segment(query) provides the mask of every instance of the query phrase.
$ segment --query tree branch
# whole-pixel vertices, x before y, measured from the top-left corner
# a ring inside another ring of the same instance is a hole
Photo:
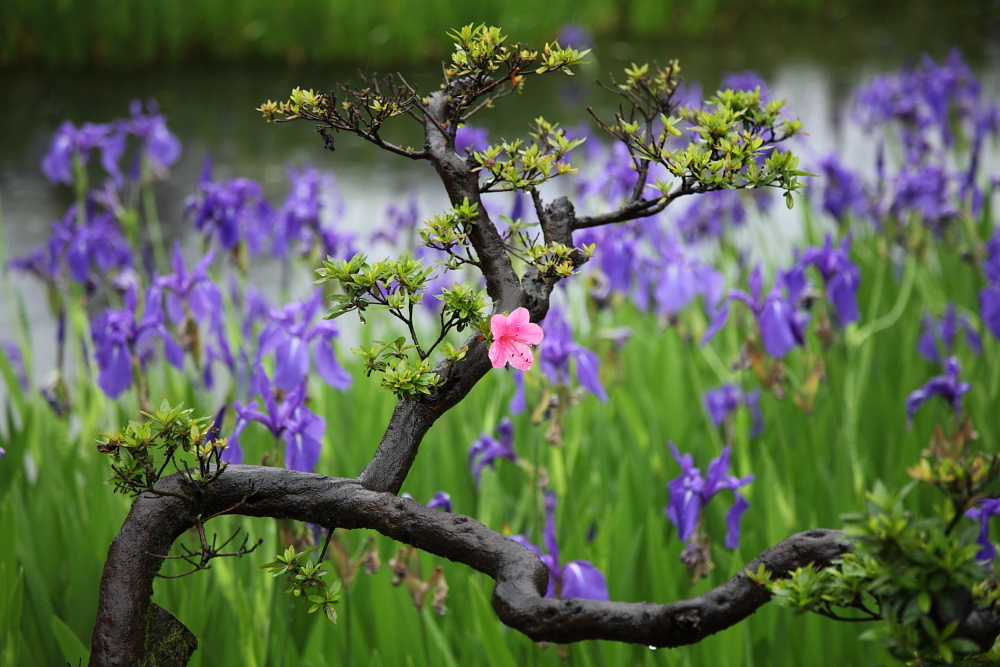
[[[574,229],[582,229],[628,221],[650,216],[660,212],[676,197],[672,195],[651,200],[643,199],[633,199],[614,211],[578,218],[575,223]]]
[[[521,306],[528,307],[535,322],[543,318],[548,308],[548,294],[528,304],[504,243],[483,205],[480,197],[478,172],[473,172],[469,162],[455,152],[453,138],[447,129],[454,102],[450,86],[431,94],[429,103],[421,107],[425,114],[425,151],[440,176],[453,206],[461,205],[465,200],[478,204],[479,216],[469,231],[469,240],[478,258],[478,265],[486,279],[487,291],[494,304],[494,313],[509,312]],[[469,349],[465,359],[453,366],[443,362],[435,371],[449,380],[432,396],[402,400],[397,404],[389,424],[371,461],[359,477],[360,484],[372,490],[398,493],[416,456],[421,440],[436,419],[464,398],[472,388],[491,368],[485,343],[473,335],[466,343]]]
[[[838,530],[814,530],[797,534],[762,553],[729,581],[697,598],[666,604],[544,599],[548,570],[531,551],[469,517],[432,510],[412,500],[366,489],[359,481],[268,467],[233,465],[213,483],[203,487],[179,474],[158,481],[157,489],[185,493],[193,501],[184,501],[175,496],[144,494],[136,500],[120,532],[112,544],[101,583],[99,612],[92,640],[91,666],[130,666],[152,657],[146,637],[160,626],[146,627],[145,619],[156,609],[151,600],[152,582],[174,540],[196,523],[199,517],[235,507],[233,514],[296,520],[334,528],[369,529],[441,557],[470,566],[496,580],[492,604],[501,621],[537,641],[567,643],[597,638],[665,648],[695,643],[748,617],[770,598],[766,588],[751,581],[744,572],[762,565],[776,577],[783,577],[796,568],[813,563],[823,568],[849,549]],[[965,617],[958,633],[988,648],[1000,630],[1000,615],[996,610],[975,609]]]

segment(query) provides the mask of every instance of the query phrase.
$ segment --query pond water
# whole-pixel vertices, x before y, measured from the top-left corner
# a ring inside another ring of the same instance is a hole
[[[335,154],[323,150],[321,141],[304,122],[277,126],[264,123],[254,108],[267,99],[281,99],[295,86],[328,90],[337,82],[357,81],[356,68],[284,67],[275,65],[194,65],[181,69],[128,72],[47,72],[0,69],[0,95],[6,113],[0,139],[0,203],[8,257],[22,254],[46,240],[51,219],[61,217],[72,199],[68,187],[49,185],[38,168],[53,131],[62,120],[104,122],[127,115],[130,99],[155,97],[184,146],[182,158],[156,193],[167,235],[193,246],[194,240],[180,218],[184,199],[193,190],[206,154],[212,155],[216,180],[242,176],[259,181],[272,201],[280,202],[287,188],[286,164],[311,164],[333,172],[346,205],[344,225],[361,230],[381,222],[386,206],[415,191],[422,216],[440,211],[447,203],[432,169],[378,151],[351,137],[339,137]],[[591,83],[611,71],[618,72],[631,61],[680,59],[686,80],[703,82],[706,90],[714,90],[725,72],[754,69],[764,76],[774,97],[787,98],[789,115],[801,117],[810,136],[801,149],[807,161],[835,149],[852,165],[870,165],[874,142],[852,124],[848,107],[851,90],[876,73],[893,69],[925,52],[939,60],[958,47],[990,95],[1000,90],[1000,56],[995,5],[968,3],[942,17],[935,12],[936,3],[918,2],[887,12],[872,10],[864,16],[829,17],[805,22],[786,19],[744,17],[719,37],[634,43],[617,39],[597,43],[589,64],[573,79],[556,79],[556,86],[530,80],[524,95],[509,98],[477,119],[494,138],[524,136],[527,122],[539,114],[570,127],[588,121],[585,105],[607,110],[615,100]],[[36,371],[50,368],[54,327],[40,284],[15,274],[13,284],[23,295],[33,334]],[[425,90],[434,86],[436,68],[397,67]],[[11,308],[0,308],[0,339],[12,338]]]

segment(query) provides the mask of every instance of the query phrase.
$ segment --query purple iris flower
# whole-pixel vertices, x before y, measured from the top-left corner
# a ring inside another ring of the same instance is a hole
[[[593,35],[587,28],[582,25],[574,23],[567,23],[560,27],[558,34],[557,40],[560,45],[565,48],[573,48],[578,50],[582,50],[592,48],[594,41]]]
[[[352,235],[339,232],[330,224],[324,224],[323,220],[328,212],[336,218],[344,213],[344,201],[337,190],[332,174],[322,172],[312,167],[305,167],[300,170],[290,165],[286,170],[291,188],[277,215],[273,237],[273,250],[275,255],[281,257],[287,256],[293,242],[298,242],[297,252],[307,256],[316,246],[323,257],[347,258],[354,254]]]
[[[62,278],[61,267],[56,256],[50,251],[51,241],[48,246],[35,248],[26,254],[21,256],[11,258],[8,263],[10,268],[16,271],[32,274],[47,284],[59,282]]]
[[[225,416],[228,409],[228,404],[223,404],[217,412],[209,428],[205,434],[205,442],[212,443],[219,441],[221,437],[221,432]]]
[[[622,294],[629,294],[632,290],[636,277],[641,276],[639,245],[639,237],[642,233],[636,222],[631,224],[603,226],[583,230],[574,237],[582,244],[595,244],[600,250],[593,261],[608,280],[607,288]]]
[[[153,339],[158,337],[162,340],[167,361],[177,368],[181,368],[183,364],[183,352],[168,332],[156,308],[150,308],[151,297],[155,300],[155,293],[147,293],[145,313],[140,315],[138,309],[138,300],[135,288],[126,292],[124,309],[108,309],[93,321],[91,328],[96,360],[99,368],[98,384],[109,397],[116,398],[132,383],[134,363],[142,363],[148,356]]]
[[[989,538],[989,519],[1000,514],[1000,499],[985,499],[977,506],[966,511],[965,516],[972,519],[980,521],[980,532],[977,541],[981,548],[977,555],[977,560],[983,563],[992,563],[996,556],[996,550]]]
[[[939,363],[944,356],[952,355],[959,327],[964,331],[967,344],[977,356],[982,350],[981,338],[970,322],[967,316],[958,317],[954,304],[949,303],[944,316],[940,320],[928,315],[924,316],[922,323],[923,330],[917,342],[917,350],[919,354],[932,363]]]
[[[165,116],[161,114],[157,102],[152,99],[147,100],[145,113],[141,101],[135,98],[130,105],[131,118],[122,122],[123,129],[138,139],[141,153],[157,178],[165,178],[167,169],[179,159],[181,152],[181,144],[177,137],[168,129]]]
[[[959,216],[956,191],[959,181],[957,175],[950,173],[943,167],[931,163],[904,168],[896,180],[893,199],[889,207],[889,213],[900,218],[913,211],[920,215],[925,225],[929,226],[938,236]]]
[[[207,387],[213,386],[214,381],[211,368],[214,361],[220,361],[232,371],[235,367],[235,361],[227,337],[224,322],[224,305],[221,291],[207,273],[216,253],[211,249],[196,265],[192,271],[187,270],[179,243],[175,243],[172,261],[174,274],[154,279],[154,288],[160,291],[162,304],[169,320],[176,325],[181,325],[180,333],[183,346],[191,351],[197,366],[202,369],[204,382]]]
[[[560,308],[551,308],[544,321],[545,339],[541,346],[540,363],[542,371],[552,383],[566,385],[570,384],[570,363],[575,360],[574,373],[577,381],[589,392],[603,402],[607,402],[608,396],[599,379],[599,359],[594,352],[574,342],[572,332]]]
[[[244,338],[249,340],[253,338],[256,324],[270,322],[271,306],[262,292],[253,285],[246,285],[245,290],[235,278],[231,275],[229,285],[230,300],[235,304],[242,304],[243,321],[241,331]]]
[[[483,151],[489,146],[488,131],[484,128],[471,125],[465,125],[459,127],[456,133],[455,144],[456,153],[460,155]]]
[[[175,323],[181,322],[190,314],[198,321],[209,322],[216,327],[221,327],[223,320],[223,303],[221,291],[211,278],[208,270],[215,256],[215,251],[211,250],[188,272],[179,242],[175,242],[172,260],[173,274],[157,278],[153,283],[165,292],[165,306],[170,319]]]
[[[112,281],[121,273],[129,270],[135,265],[131,247],[125,239],[116,220],[110,213],[98,210],[91,198],[84,204],[82,221],[78,204],[71,205],[62,220],[54,220],[46,246],[35,249],[25,256],[12,259],[9,265],[14,269],[34,273],[46,283],[59,283],[64,277],[63,266],[67,268],[69,277],[76,282],[89,286],[95,285],[102,276],[111,275]]]
[[[808,248],[803,254],[799,261],[801,265],[811,265],[817,268],[826,286],[828,299],[834,306],[838,321],[843,325],[858,321],[860,316],[857,304],[857,295],[860,279],[860,273],[857,267],[851,262],[849,257],[851,238],[845,236],[839,248],[834,246],[831,235],[827,233],[823,246]]]
[[[261,251],[275,215],[274,210],[264,197],[261,188],[255,181],[240,178],[216,183],[211,181],[211,161],[206,159],[196,194],[188,197],[185,203],[185,215],[208,240],[215,236],[225,250],[233,250],[241,243],[245,243],[252,256]]]
[[[54,135],[48,151],[43,159],[41,167],[44,174],[51,183],[72,184],[74,176],[73,171],[73,157],[79,158],[83,164],[87,164],[90,151],[95,148],[100,148],[102,168],[118,182],[121,178],[121,173],[117,163],[124,149],[124,135],[116,128],[115,124],[102,124],[84,123],[78,130],[71,121],[64,121]]]
[[[385,213],[386,224],[377,228],[370,238],[370,243],[382,241],[394,246],[407,239],[412,235],[419,222],[419,212],[415,194],[411,193],[408,198],[405,207],[393,203],[388,206]]]
[[[748,278],[749,294],[740,290],[732,290],[719,309],[717,314],[702,339],[702,345],[706,345],[727,322],[731,301],[736,300],[745,303],[754,313],[758,326],[763,347],[774,358],[782,358],[797,345],[805,345],[805,329],[809,316],[799,311],[795,305],[801,288],[799,280],[801,274],[791,271],[787,274],[779,271],[772,289],[765,298],[762,294],[762,281],[760,265],[756,265]]]
[[[1000,105],[994,101],[990,101],[975,112],[973,122],[974,128],[970,153],[969,163],[962,181],[960,195],[962,201],[970,201],[973,215],[978,218],[981,213],[986,194],[976,181],[981,160],[982,148],[987,138],[1000,136]]]
[[[581,198],[593,195],[602,195],[605,200],[613,205],[631,194],[638,180],[638,174],[633,163],[633,159],[626,146],[620,142],[614,142],[602,167],[591,176],[578,178],[579,190]]]
[[[759,406],[760,390],[756,389],[746,393],[737,385],[730,383],[725,383],[719,387],[706,391],[703,398],[706,409],[715,426],[720,427],[727,418],[741,405],[746,406],[751,412],[753,423],[751,437],[759,436],[763,429],[763,417]]]
[[[450,513],[452,512],[452,503],[450,495],[446,492],[442,491],[438,491],[427,504],[427,507],[431,509],[441,509],[445,512]]]
[[[545,490],[545,502],[547,519],[543,539],[546,553],[542,553],[542,549],[531,543],[522,535],[515,535],[510,538],[534,552],[542,561],[549,571],[548,587],[544,597],[562,599],[580,598],[606,601],[610,600],[606,578],[600,570],[589,561],[577,560],[560,565],[554,518],[556,499],[553,491]]]
[[[0,353],[4,356],[12,371],[16,380],[23,391],[27,391],[29,387],[29,383],[24,362],[24,358],[18,345],[9,341],[0,341]]]
[[[101,275],[132,268],[134,263],[131,247],[122,234],[118,223],[110,213],[96,211],[88,202],[84,225],[70,223],[69,213],[61,223],[53,223],[53,235],[63,237],[65,244],[65,258],[71,278],[81,283],[96,282],[94,275]]]
[[[527,410],[527,405],[524,382],[524,371],[515,370],[511,373],[515,386],[515,392],[508,405],[508,412],[516,416]]]
[[[983,266],[984,274],[987,280],[987,286],[980,291],[981,319],[988,330],[992,333],[995,338],[1000,339],[1000,229],[997,229],[992,237],[986,244],[986,251]]]
[[[721,87],[723,90],[728,89],[739,91],[753,91],[759,88],[762,94],[762,99],[766,99],[767,87],[766,83],[759,73],[752,70],[747,70],[739,72],[730,72],[723,75]]]
[[[956,118],[961,122],[974,117],[983,102],[979,85],[956,49],[951,53],[945,63],[939,66],[926,54],[917,66],[905,69],[898,73],[880,75],[858,90],[855,97],[855,114],[869,130],[883,123],[899,123],[907,162],[916,163],[927,158],[932,148],[931,138],[935,138],[945,147],[951,146],[954,141],[953,129]]]
[[[339,335],[336,325],[332,320],[313,321],[324,305],[325,299],[322,289],[317,288],[309,299],[303,302],[292,302],[279,309],[271,309],[270,320],[258,337],[257,361],[274,350],[276,355],[274,384],[283,391],[292,391],[308,374],[310,367],[310,355],[320,376],[327,384],[345,392],[351,384],[352,378],[348,372],[342,368],[336,358],[332,340]]]
[[[288,421],[282,435],[286,445],[285,452],[285,464],[288,469],[310,472],[314,471],[322,446],[322,439],[326,430],[326,423],[324,419],[316,415],[303,405],[292,414],[292,418]]]
[[[711,314],[723,296],[724,280],[722,274],[700,260],[673,236],[662,233],[658,228],[652,228],[647,235],[651,241],[657,256],[648,262],[638,274],[639,286],[637,292],[645,291],[644,283],[655,282],[651,289],[657,304],[658,314],[676,315],[701,295]]]
[[[730,463],[730,447],[724,447],[720,456],[710,462],[707,475],[703,478],[699,468],[694,467],[692,454],[681,455],[672,441],[668,443],[681,469],[681,475],[667,483],[669,501],[664,513],[677,529],[679,539],[690,547],[689,540],[694,536],[706,506],[713,496],[723,489],[730,489],[734,494],[736,501],[726,514],[727,532],[724,545],[731,550],[738,547],[740,536],[740,519],[749,507],[749,502],[737,491],[754,480],[754,474],[741,478],[728,474]]]
[[[237,415],[237,421],[232,434],[228,440],[229,447],[223,455],[224,460],[234,463],[242,462],[243,452],[238,440],[249,423],[255,421],[265,425],[275,437],[281,437],[285,442],[285,464],[287,468],[307,472],[313,472],[322,448],[322,438],[325,432],[325,420],[311,412],[305,405],[306,383],[304,378],[293,391],[283,396],[280,401],[276,397],[278,387],[273,384],[262,367],[257,364],[254,380],[254,390],[264,401],[265,411],[259,410],[257,400],[245,406],[237,400],[234,404]]]
[[[839,222],[844,222],[848,214],[863,215],[868,212],[868,199],[859,177],[844,164],[836,154],[831,153],[819,163],[825,186],[822,201],[822,208]]]
[[[677,228],[685,242],[692,244],[700,241],[721,239],[729,228],[737,228],[745,224],[747,211],[744,202],[739,192],[732,190],[723,190],[698,195],[685,210],[675,218]]]
[[[468,453],[469,467],[474,479],[476,489],[478,489],[481,479],[481,474],[484,467],[488,466],[495,470],[495,461],[499,458],[507,459],[511,461],[518,461],[518,456],[513,448],[514,442],[514,427],[509,418],[504,417],[500,422],[497,428],[498,440],[485,432],[470,446]]]
[[[430,509],[441,509],[448,513],[452,513],[452,503],[450,494],[443,491],[438,491],[428,502],[426,506]],[[409,493],[402,493],[401,497],[413,499]]]
[[[971,388],[971,383],[959,381],[960,365],[957,357],[949,357],[945,362],[945,375],[932,377],[923,387],[910,393],[906,402],[906,406],[908,427],[912,427],[913,416],[918,408],[935,395],[939,396],[953,406],[956,420],[960,417],[962,398]]]

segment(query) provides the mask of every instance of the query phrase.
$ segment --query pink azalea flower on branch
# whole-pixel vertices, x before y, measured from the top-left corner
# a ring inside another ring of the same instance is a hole
[[[489,357],[494,368],[503,368],[509,362],[515,369],[526,371],[530,369],[533,363],[533,356],[529,345],[536,345],[542,341],[544,335],[540,326],[529,322],[529,314],[526,308],[518,307],[508,316],[501,314],[493,315],[491,319],[491,330],[493,337],[493,343],[489,350]]]

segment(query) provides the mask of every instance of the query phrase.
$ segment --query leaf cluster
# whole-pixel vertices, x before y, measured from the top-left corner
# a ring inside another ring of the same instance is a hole
[[[204,484],[210,483],[222,473],[226,466],[220,457],[226,446],[224,439],[218,439],[218,433],[210,432],[211,416],[192,417],[193,409],[183,409],[183,403],[172,407],[165,398],[154,413],[141,412],[148,420],[141,422],[131,420],[120,430],[113,433],[101,433],[97,448],[98,452],[110,456],[112,473],[108,483],[114,486],[114,491],[136,496],[145,491],[150,491],[169,465],[186,474],[191,480]],[[194,454],[194,461],[186,456]]]
[[[559,47],[558,43],[546,44],[541,51],[529,49],[520,44],[508,46],[499,28],[470,24],[449,34],[455,41],[455,50],[444,70],[444,81],[440,87],[448,99],[448,110],[445,117],[430,112],[431,97],[425,97],[400,74],[386,76],[382,79],[370,78],[359,72],[363,85],[357,88],[345,85],[328,94],[295,88],[285,102],[266,101],[258,109],[268,122],[315,121],[328,149],[334,150],[334,141],[328,130],[354,134],[389,151],[414,159],[428,158],[428,151],[395,145],[384,140],[380,134],[383,124],[392,117],[406,115],[421,124],[429,123],[442,133],[453,151],[457,128],[482,109],[492,107],[496,100],[522,89],[526,74],[571,73],[569,67],[582,63],[587,51]]]
[[[940,426],[936,427],[929,447],[922,452],[920,461],[906,470],[910,476],[939,488],[950,500],[953,511],[953,521],[957,521],[969,509],[988,494],[988,490],[1000,475],[1000,454],[973,454],[968,447],[978,436],[968,416],[964,415],[954,433],[946,435]]]
[[[338,620],[337,613],[334,607],[340,600],[341,579],[329,585],[322,578],[329,572],[322,568],[322,561],[314,562],[306,557],[313,547],[300,552],[290,545],[283,554],[278,554],[273,561],[259,567],[269,570],[274,578],[287,574],[284,592],[312,603],[307,613],[313,613],[321,609],[328,620],[336,626]]]
[[[571,66],[584,64],[583,57],[590,52],[561,47],[558,42],[545,44],[541,51],[530,49],[521,44],[506,45],[507,37],[496,27],[470,24],[447,34],[455,42],[450,64],[444,68],[445,80],[442,87],[450,92],[454,111],[450,124],[454,126],[459,122],[464,122],[480,110],[492,107],[496,100],[513,92],[523,90],[526,75],[559,72],[572,75]]]
[[[540,244],[531,246],[525,249],[524,253],[526,260],[536,268],[541,276],[547,279],[562,279],[575,275],[583,264],[593,257],[596,251],[596,244],[586,244],[580,247],[568,246],[558,242],[553,242],[548,244]]]
[[[478,261],[474,256],[467,237],[480,215],[479,204],[474,202],[470,203],[466,196],[461,204],[431,218],[418,231],[421,240],[419,245],[438,250],[447,254],[448,258],[442,262],[446,269],[455,270],[464,265],[478,265]]]
[[[568,67],[583,63],[582,58],[589,52],[560,47],[558,43],[546,44],[541,53],[518,44],[509,47],[505,44],[507,38],[498,27],[470,24],[447,34],[455,42],[450,65],[445,71],[447,77],[458,77],[497,72],[505,67],[509,70],[526,71],[538,61],[533,73],[542,74],[557,71],[572,74]]]
[[[334,141],[328,130],[349,132],[388,150],[411,157],[416,157],[422,154],[410,148],[403,148],[384,141],[380,134],[383,124],[392,117],[408,114],[415,115],[412,108],[418,99],[418,93],[401,79],[402,85],[390,76],[383,85],[362,76],[365,86],[358,88],[343,84],[336,92],[320,93],[295,87],[286,101],[276,102],[269,100],[255,110],[261,112],[267,122],[287,122],[299,120],[318,122],[317,131],[324,137],[325,147],[334,150]]]
[[[880,482],[867,497],[867,512],[845,517],[845,534],[854,546],[854,552],[844,555],[834,567],[818,568],[812,565],[794,570],[787,578],[772,580],[771,573],[759,571],[750,575],[753,580],[768,587],[778,604],[802,612],[810,611],[841,621],[877,621],[877,625],[862,636],[883,641],[894,657],[917,664],[953,664],[962,656],[978,655],[988,649],[954,633],[976,607],[996,606],[998,595],[984,565],[977,561],[976,529],[949,532],[941,518],[917,518],[902,503],[912,484],[900,493],[890,493]]]
[[[526,145],[521,139],[488,146],[484,151],[474,153],[472,157],[479,165],[476,170],[486,172],[491,177],[481,188],[481,192],[512,191],[516,190],[529,191],[554,177],[578,172],[564,158],[567,153],[583,143],[585,138],[571,140],[566,137],[565,132],[557,123],[551,123],[542,117],[537,117],[530,135],[535,140]]]
[[[398,398],[411,398],[421,394],[430,394],[438,386],[444,382],[443,378],[434,372],[428,360],[423,357],[415,361],[409,356],[409,351],[417,349],[417,345],[407,345],[405,337],[401,336],[393,341],[387,342],[376,341],[376,345],[370,348],[353,348],[352,352],[362,358],[367,375],[377,371],[380,375],[381,390],[393,392]]]
[[[637,214],[652,215],[678,196],[721,190],[777,187],[785,190],[786,202],[791,208],[791,193],[804,187],[798,177],[812,175],[798,169],[798,157],[791,153],[776,150],[775,145],[801,132],[801,121],[780,118],[784,100],[764,100],[760,91],[720,91],[703,106],[682,108],[674,101],[681,82],[677,62],[672,60],[665,68],[654,64],[633,65],[625,69],[625,82],[620,83],[612,77],[610,86],[603,87],[624,99],[612,121],[606,122],[589,109],[602,130],[626,146],[639,177],[630,200]],[[642,197],[651,164],[661,164],[673,178],[654,183],[659,196],[649,200]]]
[[[342,291],[329,297],[334,304],[325,317],[334,318],[356,310],[364,323],[364,313],[367,309],[387,311],[406,325],[410,337],[401,336],[389,342],[378,341],[371,348],[356,348],[351,351],[362,358],[367,375],[379,372],[381,388],[401,398],[412,398],[422,394],[429,394],[446,380],[433,370],[429,358],[438,347],[447,361],[454,363],[464,358],[467,348],[457,348],[444,340],[451,331],[463,332],[470,327],[480,332],[487,329],[484,313],[488,305],[487,292],[465,283],[458,283],[442,289],[437,298],[443,302],[439,314],[439,334],[428,346],[421,345],[415,322],[415,306],[419,304],[432,270],[420,261],[408,258],[381,261],[369,264],[365,255],[358,254],[346,261],[328,258],[317,272],[317,283],[336,282]],[[421,235],[432,242],[450,229],[465,228],[474,223],[477,207],[466,200],[464,204],[431,221],[428,229],[421,230]],[[464,247],[465,232],[461,240]]]
[[[386,311],[405,322],[412,319],[413,309],[422,299],[426,282],[431,276],[433,269],[424,265],[421,260],[404,257],[394,260],[387,259],[369,264],[366,255],[357,252],[350,260],[338,260],[328,257],[316,272],[319,277],[314,284],[324,284],[335,280],[342,292],[328,296],[334,304],[326,315],[326,319],[333,319],[356,310],[364,323],[364,312],[369,308]]]

